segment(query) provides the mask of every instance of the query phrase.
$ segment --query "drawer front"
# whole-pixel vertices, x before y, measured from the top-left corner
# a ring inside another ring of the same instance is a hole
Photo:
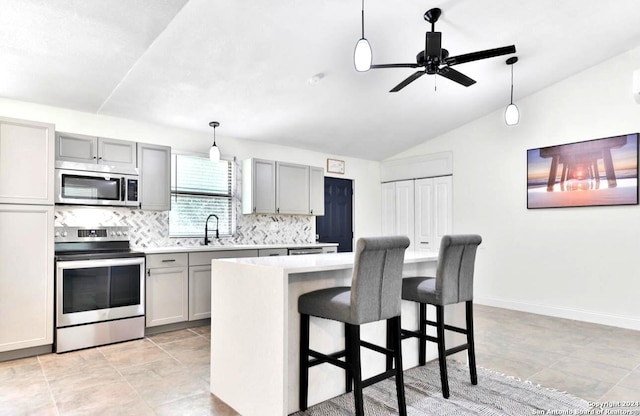
[[[258,250],[228,250],[224,251],[196,252],[189,253],[189,266],[200,265],[210,265],[212,259],[229,258],[254,257],[258,257]]]
[[[259,249],[257,254],[261,257],[270,256],[287,256],[288,254],[288,249],[286,248],[275,248],[271,249]]]
[[[150,268],[179,267],[188,266],[188,253],[167,253],[165,254],[154,254],[146,256],[146,267]]]

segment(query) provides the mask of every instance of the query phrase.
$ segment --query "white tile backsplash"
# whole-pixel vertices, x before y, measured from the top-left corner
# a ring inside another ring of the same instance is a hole
[[[104,208],[100,207],[55,206],[55,226],[89,226],[118,225],[129,226],[131,235],[131,246],[143,248],[173,246],[196,246],[202,244],[203,238],[169,238],[169,213],[165,211],[161,212],[115,207]],[[212,239],[211,245],[265,244],[306,244],[315,242],[315,217],[307,216],[261,215],[247,215],[237,214],[237,227],[235,235],[230,237],[222,237],[218,240]]]

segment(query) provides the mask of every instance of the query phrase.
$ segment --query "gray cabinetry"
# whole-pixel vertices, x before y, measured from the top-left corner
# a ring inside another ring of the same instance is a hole
[[[142,143],[138,143],[137,156],[138,154],[138,165],[140,178],[139,191],[140,204],[142,209],[162,211],[170,210],[171,190],[170,191],[171,147]]]
[[[325,214],[324,209],[324,169],[321,167],[316,167],[310,166],[310,173],[309,187],[310,197],[310,214],[316,216],[322,216]]]
[[[258,257],[258,250],[230,250],[229,251],[189,252],[189,320],[194,320],[210,318],[211,314],[211,260],[223,258]]]
[[[54,180],[54,134],[55,128],[53,124],[0,117],[0,361],[28,355],[50,352],[53,341],[53,320],[54,277],[53,264]]]
[[[50,124],[5,118],[0,118],[0,203],[17,204],[54,204],[54,139],[54,125]]]
[[[258,256],[260,257],[275,256],[287,256],[288,254],[288,249],[286,248],[272,248],[268,249],[259,249],[258,252]]]
[[[155,254],[146,256],[147,275],[146,280],[146,326],[149,327],[187,321],[189,317],[189,310],[188,306],[189,298],[188,253],[170,253],[168,254]]]
[[[72,133],[56,132],[56,152],[55,156],[56,160],[63,161],[103,165],[114,167],[125,168],[128,170],[132,170],[136,168],[136,142],[76,134]]]
[[[251,158],[243,161],[243,170],[242,174],[243,186],[242,194],[243,214],[271,214],[276,212],[276,165],[274,161]]]
[[[280,214],[303,215],[324,215],[324,168],[297,164],[258,159],[248,159],[243,161],[242,185],[243,205],[243,214]]]
[[[16,205],[0,204],[0,353],[10,351],[53,344],[53,301],[54,297],[53,286],[53,206],[39,205]]]
[[[282,162],[276,162],[276,213],[285,214],[307,215],[310,213],[309,206],[309,166]]]

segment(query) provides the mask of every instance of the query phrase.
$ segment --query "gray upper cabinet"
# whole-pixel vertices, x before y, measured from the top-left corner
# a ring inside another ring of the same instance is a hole
[[[171,189],[170,191],[171,148],[167,146],[155,145],[143,143],[138,143],[137,156],[138,154],[138,166],[140,178],[139,190],[142,209],[150,210],[163,211],[170,210]]]
[[[277,182],[276,189],[276,213],[283,214],[291,214],[306,215],[310,214],[309,201],[309,166],[282,162],[276,162],[276,178]]]
[[[272,161],[252,158],[243,161],[242,182],[243,180],[242,199],[243,214],[272,214],[276,212],[276,162]]]
[[[136,168],[136,142],[114,139],[83,135],[72,133],[56,132],[56,138],[55,157],[57,161],[64,161],[91,164],[105,165],[133,170]]]
[[[324,168],[305,165],[252,158],[243,161],[242,182],[243,214],[280,214],[303,215],[324,215]]]
[[[54,203],[54,151],[54,124],[36,122],[0,117],[0,203],[17,204],[32,204],[45,205]]]
[[[311,166],[310,169],[310,214],[316,216],[321,216],[325,214],[324,207],[324,169],[321,167],[315,167]]]

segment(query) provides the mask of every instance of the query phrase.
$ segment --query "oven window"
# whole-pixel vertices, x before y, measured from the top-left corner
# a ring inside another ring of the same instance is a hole
[[[63,314],[137,305],[141,304],[140,281],[140,265],[127,265],[125,266],[97,267],[93,268],[65,269],[63,273]]]
[[[62,177],[61,193],[63,198],[102,200],[107,200],[120,201],[120,178],[86,177],[88,176],[70,175],[64,174]]]

